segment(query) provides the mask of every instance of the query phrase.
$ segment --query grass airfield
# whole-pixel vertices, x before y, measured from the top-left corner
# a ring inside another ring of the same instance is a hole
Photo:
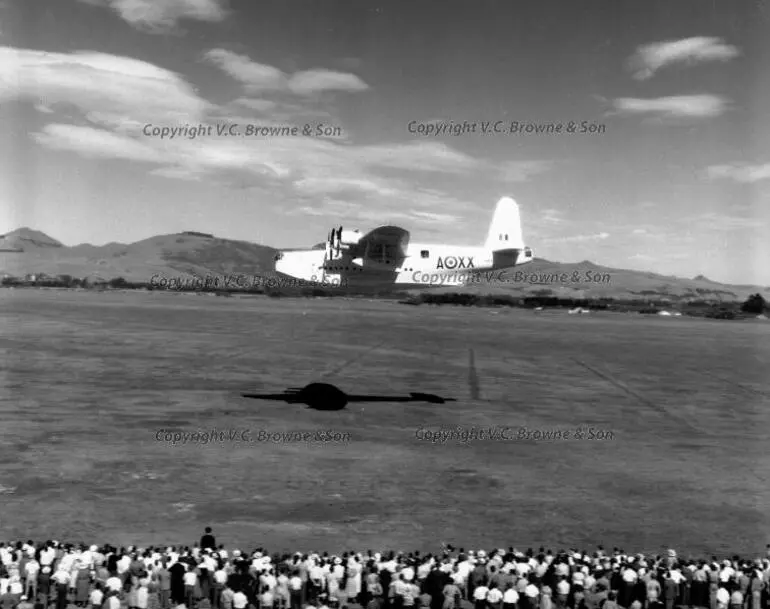
[[[0,537],[131,543],[192,543],[209,524],[223,543],[259,544],[274,550],[436,549],[440,541],[468,546],[624,547],[628,551],[656,551],[672,545],[686,555],[763,551],[770,518],[770,374],[770,328],[768,324],[610,314],[571,316],[561,312],[453,307],[408,307],[389,302],[312,299],[222,298],[162,293],[101,293],[47,290],[0,290],[1,376]],[[406,395],[413,390],[457,399],[447,404],[399,403],[352,404],[342,412],[319,412],[284,403],[241,399],[242,391],[279,392],[315,381],[331,382],[349,393]],[[417,439],[417,429],[492,427],[538,430],[572,430],[591,427],[613,436],[605,440],[489,441],[433,443]],[[283,432],[327,430],[351,434],[348,442],[243,443],[234,441],[177,445],[155,439],[160,430],[190,432],[214,429]]]

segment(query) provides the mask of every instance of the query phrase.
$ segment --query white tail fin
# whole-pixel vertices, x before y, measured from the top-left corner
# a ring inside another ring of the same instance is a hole
[[[524,249],[524,244],[519,209],[518,205],[511,197],[503,197],[497,203],[491,223],[485,245],[485,249],[495,251],[513,249]]]

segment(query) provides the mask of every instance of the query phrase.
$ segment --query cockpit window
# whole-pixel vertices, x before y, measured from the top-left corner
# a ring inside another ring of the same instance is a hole
[[[429,251],[427,250],[422,250],[421,253],[421,257],[424,258],[429,258]]]

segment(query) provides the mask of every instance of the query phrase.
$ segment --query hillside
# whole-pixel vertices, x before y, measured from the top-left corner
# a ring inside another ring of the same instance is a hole
[[[182,233],[157,236],[130,244],[112,243],[101,246],[86,244],[68,247],[39,231],[23,228],[0,237],[0,273],[20,277],[30,274],[62,275],[107,280],[118,277],[137,283],[148,282],[153,275],[175,276],[184,275],[231,274],[263,275],[272,272],[276,249],[252,243],[219,238],[208,234],[189,231]],[[506,271],[507,282],[484,282],[462,288],[436,288],[437,292],[461,292],[518,295],[550,295],[563,298],[669,299],[677,300],[744,301],[750,294],[759,292],[770,301],[770,287],[720,284],[701,276],[691,279],[660,275],[655,273],[602,267],[588,261],[577,263],[560,263],[536,258],[531,264]],[[566,283],[550,276],[564,275],[568,276]],[[589,277],[598,277],[599,281],[585,282]],[[516,272],[529,274],[526,279]],[[580,281],[571,281],[576,276]]]
[[[536,259],[527,265],[506,271],[507,283],[483,283],[469,286],[463,290],[473,293],[539,295],[566,298],[585,298],[656,299],[666,298],[673,300],[743,301],[751,294],[759,292],[767,299],[770,295],[770,288],[760,286],[723,284],[709,280],[701,276],[691,279],[663,275],[650,272],[605,267],[586,261],[575,263],[561,263],[540,259]],[[565,283],[555,280],[550,276],[566,274],[568,279]],[[457,292],[451,288],[437,288],[441,292]],[[536,276],[534,284],[530,282],[532,275]],[[581,281],[571,281],[575,276]],[[596,281],[587,281],[590,277]],[[529,274],[525,279],[523,273]]]
[[[0,251],[20,252],[29,251],[33,251],[37,249],[54,248],[60,248],[64,246],[61,243],[51,238],[42,232],[33,230],[26,227],[23,227],[4,235],[0,235]]]
[[[42,233],[21,229],[5,237],[24,231],[24,238],[14,237],[9,243],[20,244],[23,251],[0,251],[0,273],[21,277],[28,274],[67,275],[82,277],[109,279],[121,277],[134,282],[147,282],[154,275],[174,276],[184,274],[264,273],[272,270],[275,252],[273,248],[246,242],[187,234],[174,234],[157,236],[130,244],[112,243],[101,246],[83,244],[71,247],[64,246]],[[28,238],[30,233],[35,233],[35,241]]]

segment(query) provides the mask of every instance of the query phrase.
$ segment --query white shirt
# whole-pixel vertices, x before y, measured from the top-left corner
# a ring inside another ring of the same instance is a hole
[[[461,574],[463,577],[467,577],[472,570],[473,566],[467,559],[457,565],[457,573]]]
[[[479,601],[481,600],[485,600],[490,589],[483,585],[480,585],[474,589],[473,595],[474,599]]]
[[[515,567],[517,574],[521,577],[526,575],[530,572],[531,568],[529,564],[524,562],[516,563]]]
[[[239,591],[234,594],[233,599],[233,605],[234,609],[245,609],[248,603],[248,599],[246,595],[242,592]]]
[[[67,554],[62,557],[59,563],[59,570],[70,572],[75,561],[75,556],[71,554]]]
[[[719,603],[728,604],[730,599],[730,595],[726,589],[722,587],[720,587],[717,592],[716,598]]]
[[[147,609],[148,605],[148,599],[149,595],[147,587],[142,586],[137,590],[136,597],[137,609]]]
[[[183,577],[184,585],[195,586],[197,582],[197,574],[193,571],[187,571]]]
[[[52,548],[49,547],[41,552],[41,557],[40,562],[41,566],[50,566],[53,562],[56,555],[56,551]]]
[[[514,588],[511,588],[506,590],[503,594],[503,602],[507,604],[516,604],[519,599],[519,595]]]
[[[487,601],[491,603],[499,603],[502,599],[504,595],[498,588],[493,588],[488,591],[487,597]]]
[[[125,555],[117,561],[117,571],[120,575],[125,572],[129,569],[131,562],[131,558]]]
[[[264,583],[266,587],[270,590],[276,589],[277,583],[277,578],[273,575],[268,573],[264,577]]]
[[[104,593],[98,589],[94,589],[90,595],[90,603],[97,606],[102,604],[104,597]]]
[[[227,573],[224,569],[220,569],[214,572],[214,577],[215,583],[220,584],[226,584],[228,577]]]
[[[107,579],[105,583],[106,586],[109,590],[119,592],[122,588],[123,584],[121,579],[114,576]]]
[[[536,585],[532,584],[528,584],[525,590],[525,592],[526,596],[530,598],[534,598],[538,597],[539,593],[539,589]]]
[[[71,576],[68,572],[60,570],[57,570],[53,577],[54,580],[59,584],[65,584],[70,582]]]
[[[28,561],[25,565],[25,572],[27,576],[32,578],[36,577],[40,569],[40,565],[37,561],[33,559],[34,560]]]

